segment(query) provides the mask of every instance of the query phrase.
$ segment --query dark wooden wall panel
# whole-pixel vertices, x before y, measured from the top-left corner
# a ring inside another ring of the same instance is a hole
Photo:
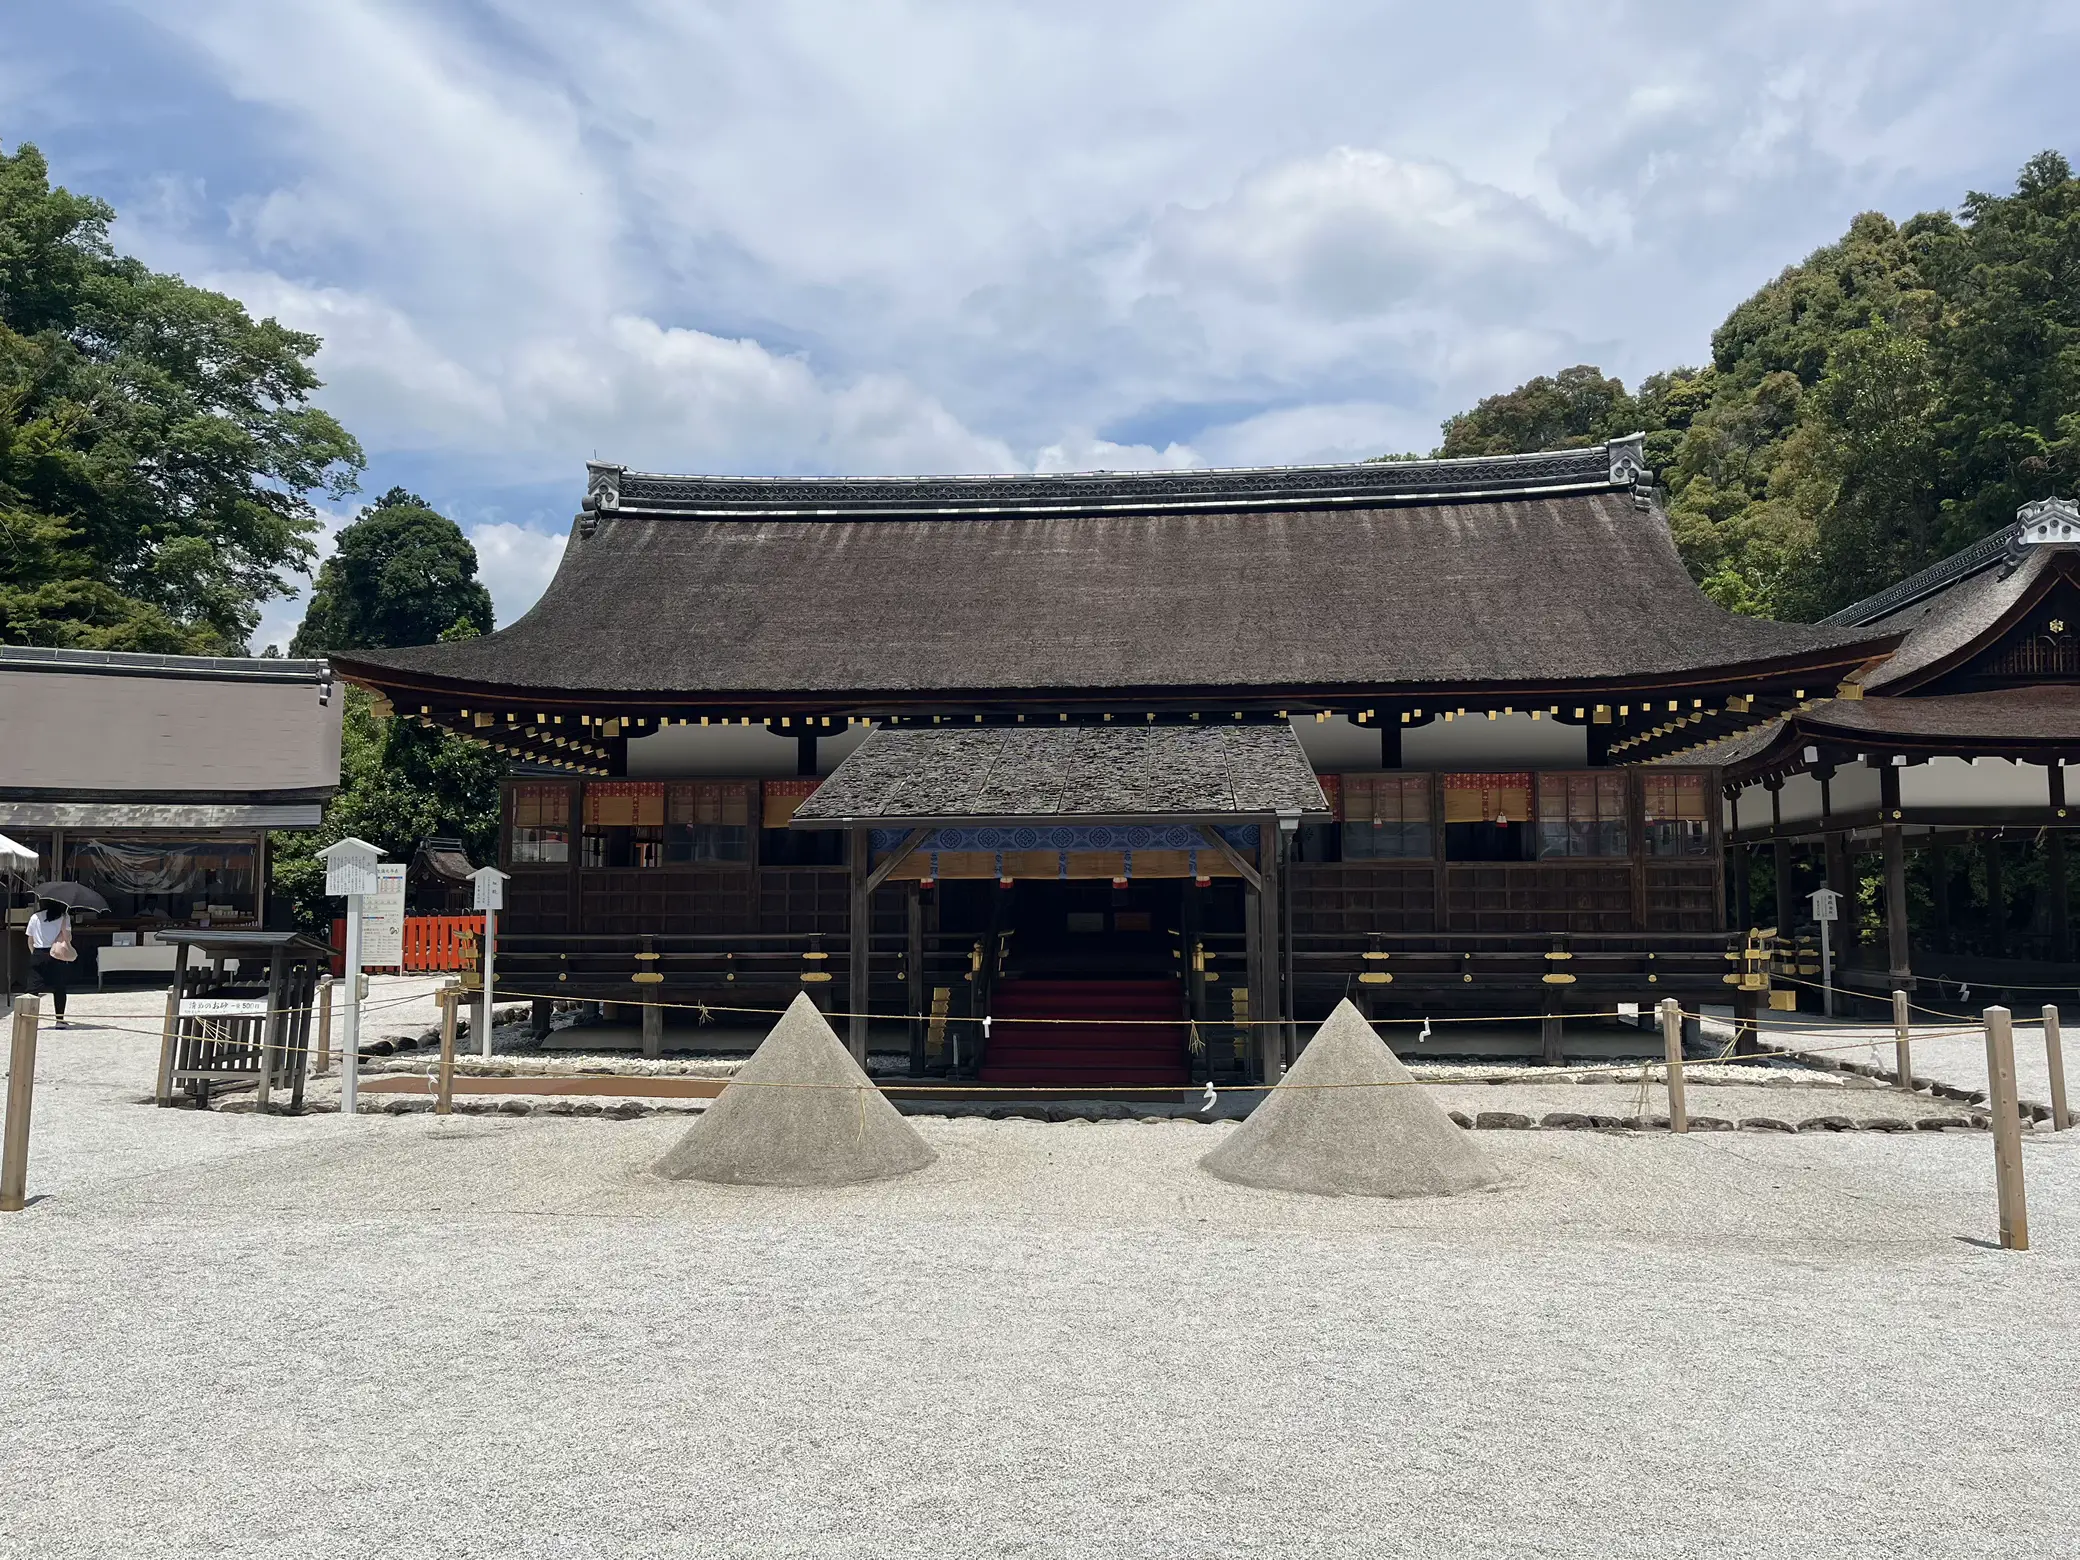
[[[1428,861],[1410,864],[1342,863],[1295,863],[1291,865],[1293,927],[1298,934],[1349,935],[1377,932],[1427,932],[1435,929],[1436,869]]]
[[[1719,867],[1715,862],[1699,860],[1681,863],[1649,862],[1646,867],[1646,930],[1660,932],[1721,930],[1723,918],[1722,895]]]
[[[1447,867],[1447,930],[1490,933],[1565,932],[1621,932],[1633,930],[1632,864],[1624,860],[1592,864],[1455,864]]]

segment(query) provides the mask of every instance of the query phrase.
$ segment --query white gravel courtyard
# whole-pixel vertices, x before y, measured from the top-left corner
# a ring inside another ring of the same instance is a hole
[[[784,1191],[663,1183],[646,1172],[687,1119],[210,1115],[141,1105],[150,1044],[75,1030],[47,1040],[27,1213],[0,1217],[1,1554],[11,1556],[1318,1555],[2066,1555],[2080,1548],[2075,1499],[2080,1133],[2026,1137],[2033,1252],[1996,1251],[1989,1134],[1483,1132],[1512,1183],[1495,1194],[1399,1204],[1254,1191],[1209,1179],[1193,1162],[1229,1126],[918,1119],[940,1161],[912,1178],[843,1190]]]

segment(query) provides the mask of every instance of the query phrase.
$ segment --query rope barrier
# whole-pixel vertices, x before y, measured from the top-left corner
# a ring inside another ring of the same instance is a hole
[[[860,1017],[891,1022],[927,1021],[981,1024],[986,1020],[993,1025],[1087,1025],[1098,1022],[1107,1027],[1176,1027],[1193,1024],[1214,1028],[1255,1028],[1301,1023],[1296,1019],[1111,1019],[1016,1017],[997,1015],[945,1015],[937,1019],[927,1013],[859,1013],[849,1010],[819,1010],[827,1020]],[[503,997],[515,1000],[595,1001],[606,1005],[688,1011],[704,1014],[727,1013],[778,1018],[788,1010],[781,1008],[724,1005],[701,1001],[677,1002],[636,998],[572,998],[567,994],[539,993],[502,988]],[[1561,1016],[1570,1020],[1633,1017],[1614,1009],[1598,1011],[1570,1011],[1562,1015],[1543,1013],[1430,1017],[1384,1017],[1367,1020],[1378,1025],[1483,1024],[1536,1021]]]

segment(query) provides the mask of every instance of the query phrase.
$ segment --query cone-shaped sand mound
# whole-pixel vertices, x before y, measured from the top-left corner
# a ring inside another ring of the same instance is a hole
[[[891,1177],[920,1169],[937,1157],[907,1120],[876,1089],[805,993],[795,1000],[731,1083],[655,1168],[664,1177],[726,1183],[795,1186],[847,1184]]]
[[[1285,1077],[1223,1142],[1200,1160],[1201,1167],[1222,1179],[1255,1186],[1315,1193],[1402,1197],[1461,1193],[1492,1184],[1501,1178],[1489,1158],[1422,1088],[1351,1002],[1344,1000],[1322,1026]]]

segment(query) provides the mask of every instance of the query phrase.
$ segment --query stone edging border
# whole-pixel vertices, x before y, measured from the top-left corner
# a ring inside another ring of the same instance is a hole
[[[1898,1133],[1988,1129],[1990,1116],[1978,1111],[1922,1118],[1818,1116],[1796,1121],[1756,1116],[1733,1119],[1693,1114],[1688,1125],[1693,1132],[1742,1131],[1786,1134],[1853,1131]],[[1052,1123],[1123,1121],[1148,1123],[1185,1122],[1204,1125],[1235,1116],[1208,1117],[1189,1110],[1155,1111],[1108,1103],[1086,1105],[1033,1103],[956,1106],[908,1110],[904,1113],[953,1119],[1030,1120]],[[704,1104],[636,1100],[558,1099],[539,1104],[527,1099],[475,1097],[454,1100],[455,1115],[562,1116],[629,1120],[652,1115],[693,1116],[704,1110]],[[1472,1115],[1454,1109],[1447,1114],[1464,1130],[1545,1131],[1666,1132],[1670,1123],[1666,1115],[1620,1116],[1573,1112],[1549,1112],[1537,1118],[1517,1112],[1485,1111]],[[434,1102],[427,1096],[395,1096],[363,1114],[404,1115],[432,1114]],[[305,1114],[337,1114],[337,1102],[308,1103]],[[232,1113],[251,1112],[250,1100],[224,1103],[216,1109]]]

